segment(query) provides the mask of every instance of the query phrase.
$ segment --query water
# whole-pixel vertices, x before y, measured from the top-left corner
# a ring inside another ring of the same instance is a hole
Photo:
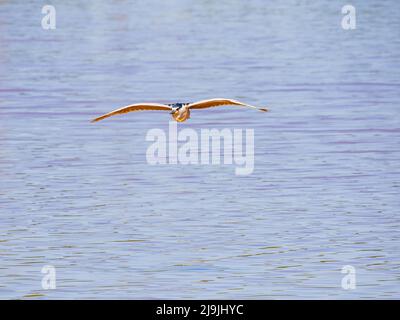
[[[136,3],[121,1],[51,1],[57,11],[57,30],[41,29],[41,1],[1,1],[0,7],[0,298],[113,298],[132,299],[155,298],[273,298],[400,298],[399,208],[400,156],[400,57],[400,4],[396,1],[352,1],[357,10],[357,30],[341,29],[341,1],[320,1],[313,3],[302,1],[154,1]],[[249,110],[223,108],[195,111],[188,122],[180,124],[178,128],[238,128],[255,130],[255,170],[250,176],[235,176],[233,166],[181,165],[149,166],[146,161],[146,133],[153,128],[167,129],[170,116],[159,112],[130,114],[91,125],[89,119],[134,101],[183,102],[223,96],[270,108],[270,113],[262,114]],[[42,290],[43,265],[56,267],[57,289]],[[356,271],[356,290],[344,290],[341,285],[344,265],[352,265]]]

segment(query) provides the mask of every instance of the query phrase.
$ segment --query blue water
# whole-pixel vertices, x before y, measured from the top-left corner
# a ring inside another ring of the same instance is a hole
[[[343,1],[185,1],[54,1],[57,20],[56,30],[43,30],[41,25],[43,1],[0,1],[0,299],[126,298],[294,299],[400,298],[400,188],[400,5],[398,1],[351,1],[357,11],[357,29],[344,31],[341,26]],[[194,101],[213,97],[229,97],[272,109],[267,115],[244,109],[220,108],[193,111],[191,119],[178,127],[199,130],[206,128],[255,129],[255,169],[250,176],[236,176],[232,165],[147,165],[145,133],[154,128],[167,130],[170,116],[161,112],[133,113],[91,124],[90,119],[120,106],[143,101],[165,102]],[[41,269],[45,264],[56,267],[56,290],[43,290]],[[345,264],[356,269],[356,289],[344,290],[341,284]]]

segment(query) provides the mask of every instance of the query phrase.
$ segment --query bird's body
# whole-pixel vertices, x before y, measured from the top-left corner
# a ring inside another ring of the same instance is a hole
[[[264,108],[259,108],[231,99],[226,99],[218,98],[216,99],[212,99],[204,100],[192,103],[181,103],[167,104],[149,103],[135,104],[124,107],[110,112],[92,120],[92,122],[96,122],[114,115],[126,113],[131,112],[149,110],[160,110],[169,111],[172,115],[173,119],[178,122],[183,122],[190,118],[190,109],[201,109],[220,106],[228,105],[232,105],[243,106],[266,112],[268,110]]]
[[[175,121],[179,122],[183,122],[190,118],[190,109],[188,106],[191,104],[189,103],[176,103],[172,104],[167,104],[172,107],[172,109],[171,114]]]

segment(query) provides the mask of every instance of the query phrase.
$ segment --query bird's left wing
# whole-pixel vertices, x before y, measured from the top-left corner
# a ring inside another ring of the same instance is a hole
[[[162,110],[171,111],[172,109],[170,106],[162,104],[152,103],[143,103],[139,104],[135,104],[123,107],[110,112],[92,120],[91,122],[96,122],[102,120],[111,116],[121,114],[138,111],[151,110]]]
[[[200,109],[214,107],[228,105],[234,105],[243,106],[259,110],[264,112],[269,111],[265,108],[260,108],[231,99],[215,98],[217,99],[212,99],[204,100],[192,103],[187,106],[191,109]]]

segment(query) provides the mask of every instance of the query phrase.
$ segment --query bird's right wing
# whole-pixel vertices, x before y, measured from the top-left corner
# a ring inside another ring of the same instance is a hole
[[[103,115],[92,120],[91,122],[96,122],[102,120],[111,116],[121,114],[138,111],[153,110],[160,110],[171,111],[172,109],[170,106],[162,104],[152,103],[142,103],[140,104],[135,104],[123,107],[110,112]]]

